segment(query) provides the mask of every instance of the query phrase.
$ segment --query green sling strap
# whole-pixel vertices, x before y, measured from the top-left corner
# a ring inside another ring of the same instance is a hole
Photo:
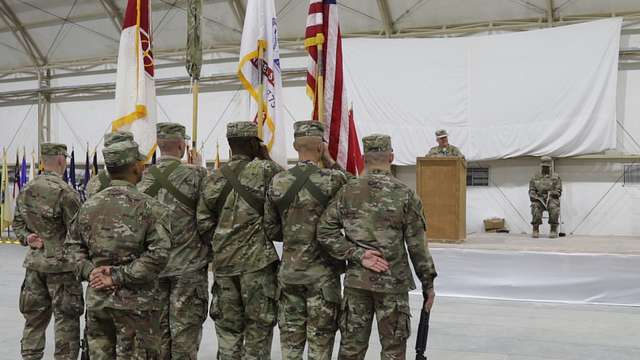
[[[197,206],[197,199],[193,199],[183,193],[172,184],[168,179],[171,174],[176,170],[181,163],[179,161],[175,161],[166,168],[164,172],[161,172],[158,168],[154,166],[149,169],[150,173],[154,176],[154,182],[150,187],[145,190],[145,193],[153,197],[157,196],[160,189],[164,189],[180,202],[191,209],[195,211]]]
[[[262,216],[264,215],[264,199],[259,198],[250,192],[248,188],[239,182],[238,177],[248,163],[241,163],[236,171],[225,165],[219,169],[227,182],[216,204],[216,208],[219,214],[231,190],[232,189],[257,212]]]
[[[278,209],[281,214],[287,209],[288,209],[298,193],[304,188],[325,208],[327,206],[330,199],[315,183],[309,181],[309,177],[313,174],[318,172],[320,170],[315,167],[309,167],[303,171],[297,166],[290,169],[295,178],[295,180],[280,200],[276,202]]]

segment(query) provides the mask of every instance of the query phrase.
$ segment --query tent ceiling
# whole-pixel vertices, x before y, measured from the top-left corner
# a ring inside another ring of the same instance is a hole
[[[558,22],[619,15],[625,15],[630,27],[640,23],[640,3],[636,0],[341,0],[340,5],[341,26],[345,36],[438,36],[456,31],[477,32],[490,29],[521,30],[537,24],[545,27],[550,15],[549,8],[553,6],[553,21]],[[2,53],[0,60],[0,73],[34,70],[34,59],[25,48],[25,34],[32,42],[33,46],[42,57],[40,65],[52,67],[61,66],[113,63],[118,50],[119,24],[127,0],[0,0],[0,46]],[[241,17],[247,0],[204,0],[203,23],[203,47],[212,51],[233,51],[238,47],[241,35]],[[186,0],[152,0],[154,48],[159,59],[181,54],[186,42]],[[276,0],[283,47],[299,47],[304,31],[308,0]],[[24,27],[22,34],[12,31]]]

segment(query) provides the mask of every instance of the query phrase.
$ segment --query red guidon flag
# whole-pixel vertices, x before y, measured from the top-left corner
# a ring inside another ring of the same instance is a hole
[[[359,142],[353,117],[348,107],[348,96],[344,85],[343,68],[343,56],[337,4],[335,0],[310,0],[305,39],[305,46],[308,50],[309,56],[307,79],[307,93],[314,102],[314,119],[318,118],[318,99],[323,98],[323,103],[322,119],[318,119],[325,124],[325,137],[328,141],[330,153],[342,167],[354,175],[358,175],[364,168]],[[323,78],[323,97],[316,96],[318,78]],[[318,43],[322,44],[321,58],[318,66]]]
[[[154,63],[151,44],[152,40],[150,31],[151,17],[150,0],[128,0],[120,41],[117,68],[116,93],[116,119],[112,123],[112,131],[121,130],[131,131],[143,154],[147,154],[147,160],[151,159],[155,151],[156,145],[156,100],[154,76]]]

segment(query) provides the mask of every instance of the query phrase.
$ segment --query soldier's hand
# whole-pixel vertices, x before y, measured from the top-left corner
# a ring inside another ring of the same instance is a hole
[[[191,153],[189,157],[190,163],[193,164],[200,166],[202,165],[202,155],[195,149],[191,149],[190,151]]]
[[[435,290],[431,287],[425,294],[424,310],[428,312],[430,312],[435,300]]]
[[[98,266],[92,270],[89,277],[89,281],[91,281],[99,275],[101,274],[104,275],[111,275],[111,266]]]
[[[384,259],[382,254],[378,251],[374,250],[366,250],[361,260],[363,266],[366,268],[375,272],[386,272],[389,268],[389,263]]]
[[[328,143],[324,142],[323,144],[323,148],[322,155],[321,159],[325,168],[330,168],[334,165],[335,161],[332,157],[329,150]]]
[[[89,285],[91,288],[98,289],[110,289],[114,287],[113,279],[112,279],[111,275],[107,275],[102,273],[98,273],[92,280],[91,279]]]
[[[28,245],[32,248],[35,249],[39,249],[43,247],[43,240],[36,234],[32,233],[28,235],[26,240]]]

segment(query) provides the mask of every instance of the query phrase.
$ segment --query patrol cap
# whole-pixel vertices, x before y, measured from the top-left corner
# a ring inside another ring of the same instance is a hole
[[[447,131],[443,129],[440,129],[435,132],[435,135],[437,139],[448,137],[448,135]]]
[[[189,140],[190,138],[186,133],[185,126],[181,125],[182,124],[167,122],[163,122],[156,125],[157,138],[167,140]]]
[[[42,143],[40,149],[41,156],[55,156],[59,155],[68,156],[67,153],[67,147],[65,144],[53,143]]]
[[[364,151],[365,153],[374,152],[388,152],[392,151],[391,140],[390,136],[381,134],[373,134],[368,136],[367,136],[362,139]]]
[[[552,158],[548,156],[543,156],[540,158],[541,164],[541,165],[546,166],[551,166],[552,162]]]
[[[106,134],[104,137],[104,146],[107,147],[115,143],[125,141],[134,141],[134,137],[132,133],[128,131],[117,131]]]
[[[109,167],[118,167],[132,164],[138,161],[145,161],[147,157],[140,153],[138,144],[135,141],[131,140],[129,141],[124,141],[113,143],[103,149],[102,151],[105,163]]]
[[[235,138],[249,137],[253,137],[258,138],[258,131],[257,126],[255,123],[247,121],[243,121],[239,122],[232,122],[227,124],[227,130],[226,135],[228,139]]]
[[[324,125],[319,121],[312,120],[310,121],[299,121],[294,123],[294,138],[303,137],[324,137]]]

